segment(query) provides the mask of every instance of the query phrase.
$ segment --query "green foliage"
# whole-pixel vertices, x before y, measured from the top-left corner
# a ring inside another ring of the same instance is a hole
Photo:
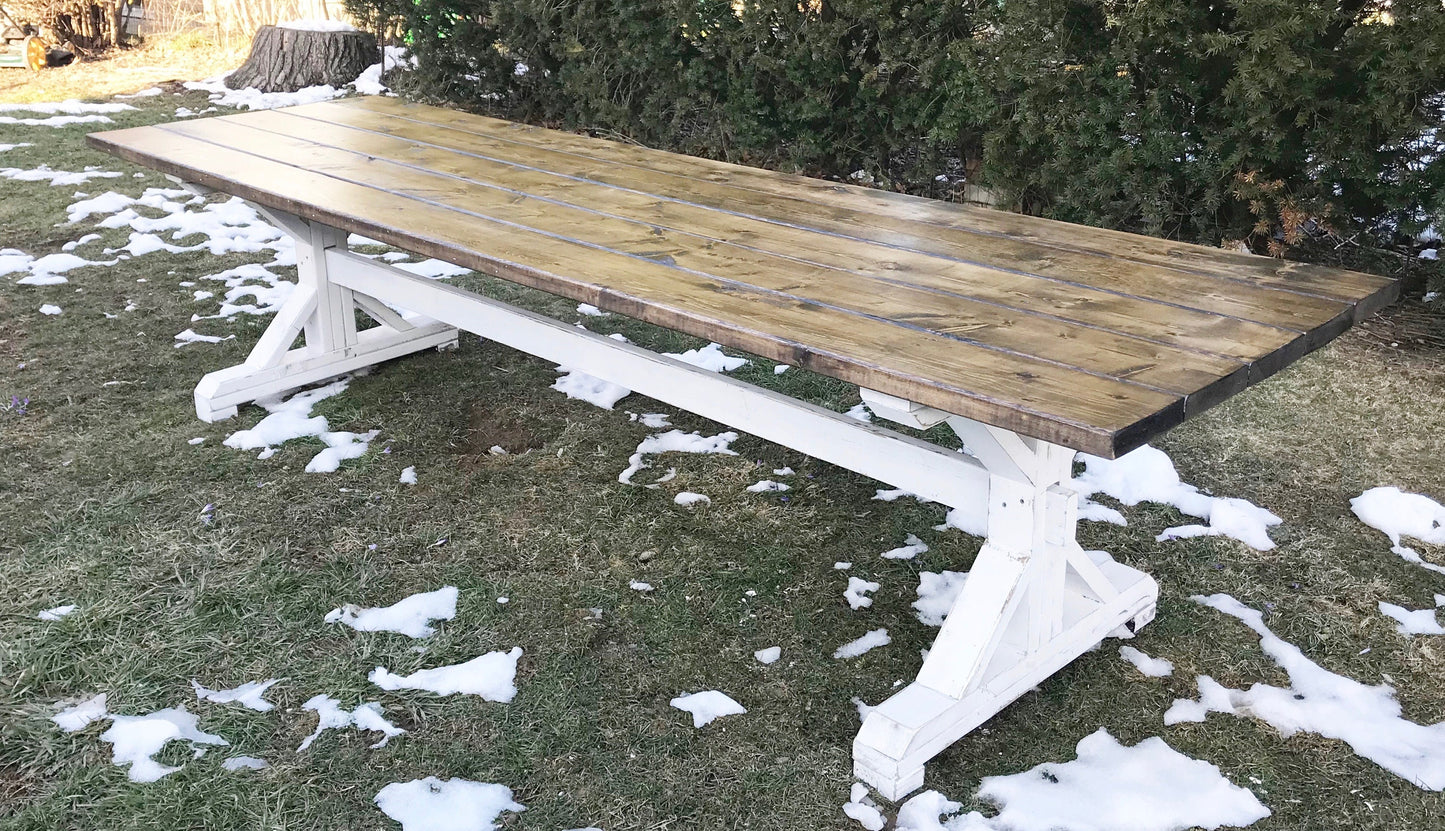
[[[695,0],[659,3],[602,0],[347,0],[355,13],[380,25],[397,20],[420,62],[400,83],[410,95],[522,120],[613,135],[691,153],[839,177],[863,168],[893,187],[937,195],[934,174],[964,172],[1030,212],[1095,224],[1210,241],[1252,238],[1257,247],[1300,234],[1300,216],[1345,225],[1365,222],[1410,231],[1445,214],[1445,165],[1427,163],[1441,151],[1433,136],[1445,107],[1445,8],[1438,0],[1035,0],[948,2],[924,0]]]

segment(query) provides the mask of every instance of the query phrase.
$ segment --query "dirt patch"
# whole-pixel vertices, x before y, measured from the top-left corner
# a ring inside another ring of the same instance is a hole
[[[1401,352],[1436,355],[1445,355],[1445,301],[1438,299],[1426,304],[1412,298],[1388,307],[1351,330],[1348,336],[1368,343],[1372,347]]]
[[[463,452],[467,458],[463,462],[464,466],[474,466],[484,459],[497,455],[491,448],[498,447],[513,455],[543,448],[552,436],[544,429],[538,430],[534,420],[529,420],[514,410],[502,409],[489,404],[478,403],[473,405],[469,413],[467,435],[463,444]]]

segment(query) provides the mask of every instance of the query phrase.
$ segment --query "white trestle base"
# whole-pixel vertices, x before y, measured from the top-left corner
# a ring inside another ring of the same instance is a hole
[[[1078,495],[1068,488],[1074,451],[864,389],[864,399],[878,416],[920,428],[946,421],[988,470],[987,538],[914,683],[872,709],[854,741],[855,774],[890,800],[899,799],[923,785],[924,763],[1111,634],[1126,639],[1153,619],[1158,591],[1157,583],[1144,573],[1106,558],[1096,563],[1075,541]]]
[[[1111,561],[1096,563],[1075,543],[1077,496],[1067,488],[1074,451],[866,389],[862,396],[878,416],[921,429],[947,421],[973,453],[966,455],[770,391],[348,252],[345,232],[283,213],[261,210],[296,240],[300,284],[242,365],[205,375],[195,391],[197,413],[208,422],[234,415],[239,404],[284,392],[425,348],[455,345],[460,329],[606,381],[979,517],[987,515],[987,539],[915,682],[872,710],[854,742],[855,774],[894,801],[922,785],[924,763],[1110,634],[1126,638],[1153,618],[1158,586],[1147,574]],[[359,307],[380,325],[357,333],[353,310]],[[305,347],[289,347],[304,332]]]

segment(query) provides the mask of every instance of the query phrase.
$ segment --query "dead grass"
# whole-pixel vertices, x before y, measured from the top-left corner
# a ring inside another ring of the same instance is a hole
[[[27,103],[98,98],[130,93],[171,82],[209,78],[235,68],[244,62],[250,44],[219,44],[198,33],[149,38],[141,47],[111,49],[93,58],[82,56],[68,66],[43,69],[34,73],[23,69],[0,69],[0,103]]]

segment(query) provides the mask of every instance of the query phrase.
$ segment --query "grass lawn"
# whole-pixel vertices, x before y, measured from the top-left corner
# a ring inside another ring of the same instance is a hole
[[[261,257],[160,252],[69,273],[69,284],[35,287],[0,279],[0,828],[395,829],[371,802],[385,784],[434,775],[506,784],[527,810],[503,821],[511,829],[845,829],[856,697],[875,704],[915,673],[936,631],[916,621],[911,606],[921,571],[966,570],[981,540],[936,529],[945,511],[938,505],[871,500],[879,484],[745,435],[732,446],[741,454],[670,457],[678,477],[657,490],[619,485],[617,476],[648,429],[625,413],[669,412],[676,427],[712,434],[725,428],[633,395],[611,413],[551,391],[554,367],[465,333],[458,351],[422,353],[379,367],[315,409],[337,430],[381,430],[367,454],[329,475],[302,471],[320,442],[291,441],[265,461],[221,443],[265,414],[249,405],[230,423],[197,421],[190,392],[203,373],[240,362],[269,318],[190,322],[217,307],[178,285]],[[1161,716],[1175,698],[1196,698],[1196,674],[1239,688],[1288,680],[1241,623],[1187,599],[1222,591],[1267,612],[1268,625],[1326,668],[1364,682],[1395,685],[1407,719],[1445,721],[1445,640],[1400,636],[1376,604],[1429,607],[1445,579],[1394,556],[1385,537],[1354,519],[1347,501],[1371,486],[1391,485],[1445,499],[1445,340],[1441,319],[1414,300],[1159,440],[1188,483],[1264,505],[1284,519],[1267,553],[1218,537],[1156,543],[1160,530],[1189,521],[1165,506],[1128,508],[1129,527],[1084,523],[1080,540],[1154,575],[1162,586],[1158,619],[1131,644],[1176,665],[1173,677],[1147,679],[1119,657],[1116,640],[1069,666],[931,763],[926,784],[968,804],[980,778],[1071,758],[1077,741],[1103,726],[1127,745],[1156,735],[1254,791],[1274,813],[1253,829],[1419,829],[1440,827],[1445,798],[1388,773],[1336,741],[1302,733],[1287,739],[1251,719],[1214,714],[1204,723],[1164,727]],[[0,245],[40,256],[93,231],[111,248],[126,244],[126,231],[63,224],[75,191],[137,194],[166,180],[83,146],[87,124],[61,129],[0,124],[0,143],[33,143],[0,154],[0,167],[123,171],[124,177],[62,187],[0,179]],[[193,761],[183,742],[158,757],[184,769],[150,785],[131,784],[99,738],[103,723],[66,735],[48,721],[56,701],[107,692],[112,712],[138,714],[183,703],[233,746]],[[379,690],[365,679],[374,666],[407,672],[523,647],[512,703]],[[375,607],[449,584],[461,588],[458,614],[416,653],[412,639],[323,624],[322,615],[345,602]],[[297,754],[317,718],[299,705],[321,692],[352,706],[375,699],[407,734],[371,751],[376,734],[334,729]],[[734,375],[842,410],[859,401],[850,386],[757,360]],[[217,689],[277,676],[268,714],[194,700],[190,678]],[[724,690],[749,709],[698,730],[667,702],[679,693]],[[475,276],[456,282],[572,322],[576,304]],[[205,108],[204,94],[143,98],[104,129],[171,120],[178,105]],[[700,342],[612,315],[586,324],[670,352]],[[884,626],[894,643],[850,662],[832,659],[836,646]],[[881,582],[873,607],[853,612],[842,598],[849,574]],[[877,557],[916,532],[932,549],[913,561]],[[789,465],[791,492],[751,494],[743,488]],[[223,771],[227,751],[269,759],[267,771]],[[190,327],[236,339],[174,347],[173,335]],[[671,497],[683,489],[710,494],[711,506],[677,507]],[[73,602],[79,611],[55,623],[36,620],[36,611]],[[765,667],[751,653],[777,644],[783,659]],[[1445,564],[1445,550],[1415,545],[1428,560]],[[416,466],[417,485],[398,484],[404,467]]]

